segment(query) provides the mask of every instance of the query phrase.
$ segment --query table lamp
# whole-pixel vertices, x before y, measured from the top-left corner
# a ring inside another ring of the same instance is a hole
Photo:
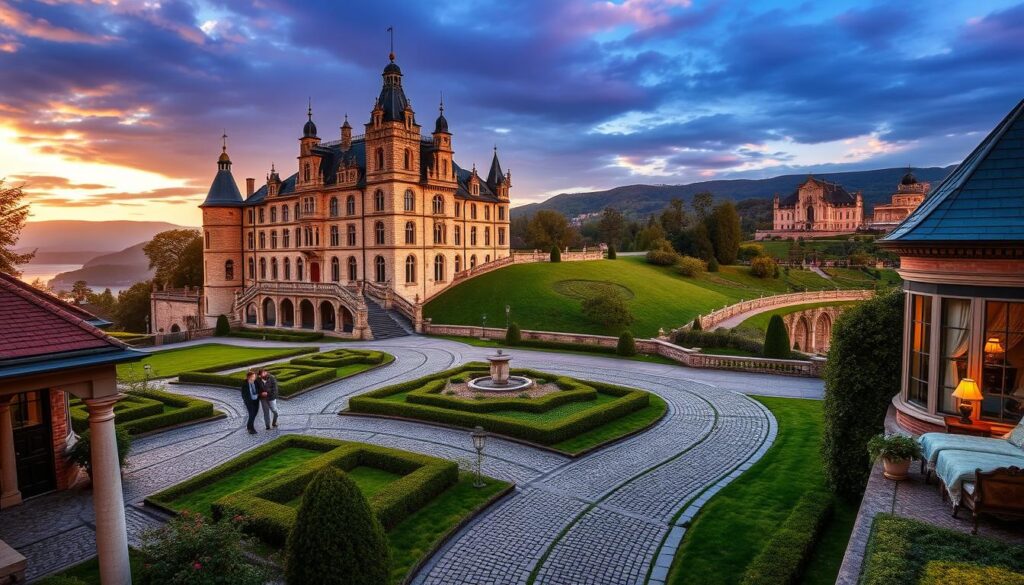
[[[958,384],[952,395],[960,400],[959,410],[961,415],[960,422],[963,424],[972,424],[971,416],[973,409],[973,402],[984,399],[977,384],[972,378],[963,378]]]

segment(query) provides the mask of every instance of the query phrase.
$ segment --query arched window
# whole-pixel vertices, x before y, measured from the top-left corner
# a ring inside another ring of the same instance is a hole
[[[485,263],[490,263],[491,259],[491,258],[489,254],[485,256]]]
[[[270,209],[270,219],[271,223],[276,223],[277,221],[277,207],[273,205]]]
[[[445,237],[444,228],[443,224],[435,223],[434,226],[434,244],[441,244],[445,243]]]
[[[354,224],[348,224],[347,229],[347,246],[356,246],[356,228]]]
[[[375,153],[376,169],[379,170],[384,170],[385,166],[385,161],[384,152],[383,148],[378,148]]]
[[[283,268],[284,280],[291,280],[291,267],[289,258],[285,258],[283,262]]]
[[[247,241],[249,250],[255,248],[255,237],[254,233],[250,232],[247,235]],[[207,231],[206,238],[206,245],[209,249],[209,235]]]
[[[278,235],[276,230],[272,230],[270,239],[271,243],[271,249],[276,249],[278,245]]]
[[[332,257],[331,262],[331,278],[332,282],[340,282],[340,263],[337,257]]]
[[[253,279],[255,278],[255,262],[253,258],[248,258],[248,278]]]
[[[275,257],[271,261],[271,275],[273,280],[278,280],[279,276],[278,265],[278,261]],[[265,265],[261,267],[265,269]],[[260,261],[263,262],[263,260]]]
[[[412,167],[412,154],[409,149],[405,149],[404,153],[403,162],[403,168],[406,170],[410,170]]]
[[[375,211],[380,212],[385,211],[385,200],[383,191],[378,189],[375,193],[374,198],[374,207]]]
[[[332,225],[330,228],[330,244],[332,247],[336,247],[340,245],[340,234],[339,229],[337,225]]]
[[[470,269],[475,268],[477,261],[477,260],[475,255],[471,255],[470,260],[470,266],[469,264]]]
[[[473,226],[470,230],[470,246],[477,246],[477,227]]]
[[[405,265],[405,283],[416,283],[416,259],[414,255],[410,255],[406,258]]]
[[[348,273],[348,280],[351,282],[358,280],[358,272],[357,261],[355,257],[351,256],[347,259]]]
[[[454,268],[456,274],[462,270],[462,265],[461,267],[462,262],[461,255],[456,255],[455,257],[454,264]]]
[[[459,202],[455,202],[454,207],[455,216],[457,217],[461,217],[461,210],[462,206]]]
[[[415,231],[415,223],[411,221],[405,223],[405,244],[416,244]]]
[[[266,271],[266,259],[261,257],[260,262],[260,278],[265,280],[267,276]]]
[[[461,226],[457,225],[454,228],[454,243],[456,246],[461,245]]]
[[[470,207],[470,218],[474,220],[477,219],[477,205],[473,202]]]
[[[296,280],[300,281],[304,281],[304,264],[302,258],[298,258],[296,261]]]
[[[381,256],[375,256],[375,282],[382,283],[386,282],[386,266],[384,258]]]
[[[290,245],[290,233],[291,233],[289,229],[283,229],[282,232],[282,246],[287,249]]]
[[[261,231],[259,234],[259,248],[261,249],[265,249],[266,247],[266,233]]]
[[[284,222],[288,222],[289,220],[289,209],[287,205],[282,205],[281,208],[282,221]]]
[[[262,207],[258,209],[258,219],[260,224],[266,223],[265,222],[265,211]]]
[[[297,226],[294,231],[295,237],[295,247],[299,247],[302,246],[302,238],[301,240],[302,233],[301,229]]]
[[[311,179],[311,166],[308,162],[304,166],[304,181],[308,183]]]
[[[415,196],[412,190],[405,190],[404,201],[404,210],[407,212],[411,212],[415,211]]]
[[[506,232],[505,228],[498,228],[498,245],[503,246],[505,245],[506,236]]]
[[[377,221],[379,222],[375,222],[374,228],[375,234],[375,241],[376,245],[385,245],[385,228],[383,222]]]
[[[348,195],[346,202],[346,214],[351,216],[356,214],[356,201],[354,195]]]
[[[298,221],[301,216],[300,207],[300,205],[297,201],[294,205],[294,216],[296,221]]]
[[[446,158],[443,162],[443,172],[442,177],[446,177],[445,178],[449,176],[449,164],[447,159]]]
[[[314,231],[314,245],[319,247],[320,243],[320,231],[318,226]]]
[[[337,197],[331,197],[329,204],[329,213],[331,217],[337,217],[339,214],[339,208],[338,201]]]
[[[491,240],[491,234],[490,227],[485,227],[484,230],[484,245],[486,246],[490,246]]]
[[[446,280],[445,267],[445,259],[443,255],[439,254],[435,256],[434,265],[434,280],[438,282],[442,282]]]
[[[484,219],[486,220],[490,220],[490,206],[484,206]]]
[[[432,209],[434,214],[444,214],[444,201],[443,197],[439,193],[433,197],[432,202]]]

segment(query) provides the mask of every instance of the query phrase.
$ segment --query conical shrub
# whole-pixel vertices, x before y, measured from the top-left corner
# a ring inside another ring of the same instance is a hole
[[[770,319],[766,333],[764,345],[764,356],[768,358],[784,359],[789,357],[790,353],[790,344],[788,335],[781,315],[773,315]]]

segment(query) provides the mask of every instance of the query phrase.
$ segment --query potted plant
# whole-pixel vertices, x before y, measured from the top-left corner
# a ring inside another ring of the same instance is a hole
[[[921,445],[913,438],[905,435],[897,434],[888,435],[880,434],[871,438],[867,444],[867,448],[872,461],[880,457],[883,461],[883,475],[890,480],[899,481],[907,478],[908,470],[912,459],[918,459],[922,456]]]

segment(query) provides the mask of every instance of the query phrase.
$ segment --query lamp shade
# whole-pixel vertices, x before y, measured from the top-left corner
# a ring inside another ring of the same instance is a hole
[[[984,353],[995,354],[1001,354],[1006,352],[1002,345],[1001,340],[997,337],[992,337],[987,339],[984,348]]]
[[[974,401],[984,399],[977,384],[972,378],[962,378],[953,393],[952,396],[960,399]]]

